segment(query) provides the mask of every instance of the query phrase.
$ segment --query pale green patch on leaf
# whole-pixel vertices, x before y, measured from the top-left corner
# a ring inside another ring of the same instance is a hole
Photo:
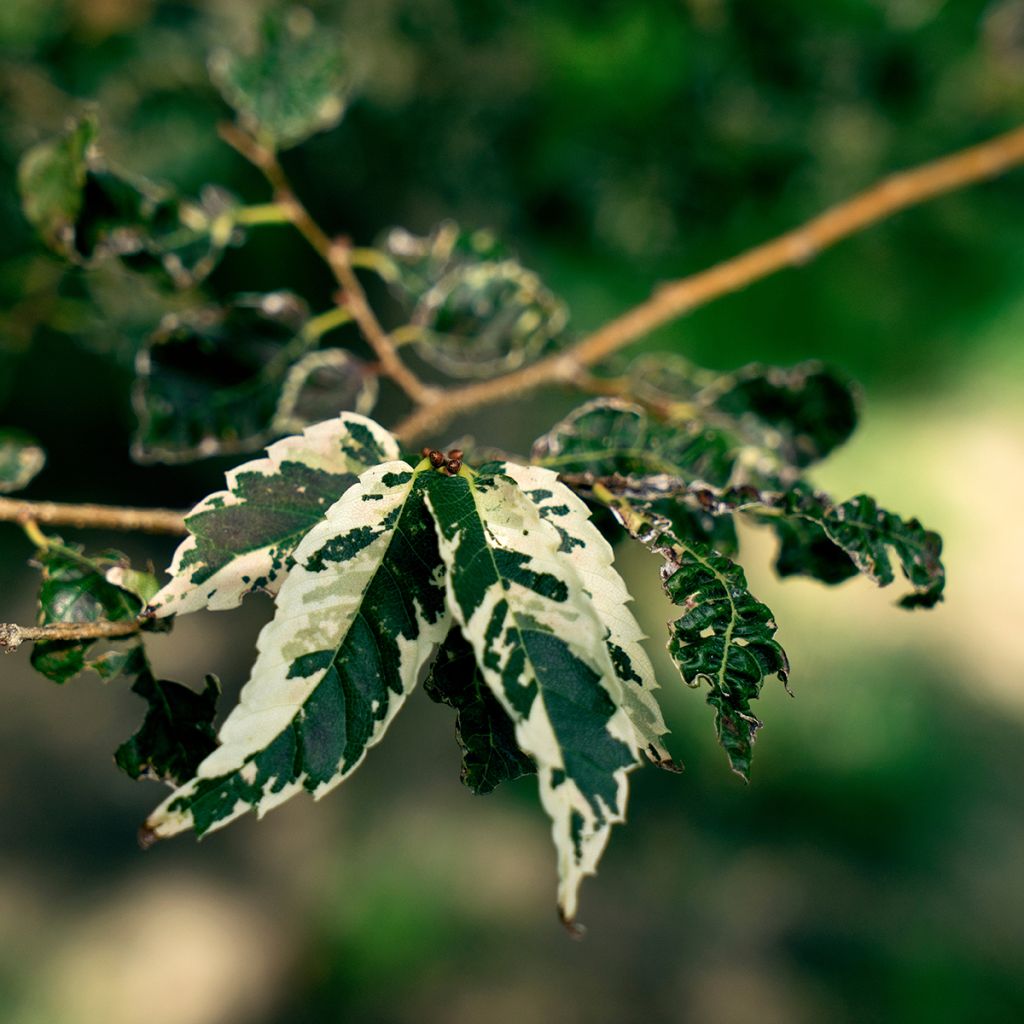
[[[708,546],[676,537],[666,520],[659,520],[633,507],[628,501],[619,498],[609,503],[629,532],[666,561],[661,571],[664,588],[671,601],[683,609],[683,614],[669,625],[669,650],[685,681],[692,686],[709,685],[707,703],[714,708],[717,735],[734,771],[745,779],[749,776],[754,738],[762,723],[751,713],[750,702],[758,697],[765,677],[775,673],[785,683],[789,670],[787,655],[774,637],[777,626],[770,610],[750,594],[742,568]]]
[[[192,828],[199,834],[224,825],[252,808],[260,815],[304,789],[319,798],[356,770],[369,748],[376,744],[416,683],[426,663],[451,627],[434,533],[423,503],[424,478],[403,462],[393,461],[367,470],[302,541],[294,553],[295,565],[278,594],[276,616],[259,635],[257,660],[238,703],[221,728],[218,748],[200,764],[195,777],[167,799],[148,820],[143,833],[150,839],[168,836]]]
[[[317,23],[312,13],[304,8],[295,7],[287,10],[270,12],[263,19],[256,44],[243,53],[221,48],[212,54],[209,63],[211,77],[227,103],[236,111],[240,125],[269,147],[281,150],[295,146],[314,134],[334,127],[341,120],[346,104],[347,77],[342,42],[334,31]]]
[[[423,688],[433,701],[446,704],[456,711],[456,736],[462,752],[461,781],[476,794],[490,793],[500,784],[537,772],[533,762],[519,747],[516,741],[514,724],[504,708],[490,690],[477,664],[474,652],[457,627],[454,627],[439,650]]]
[[[34,439],[20,431],[0,428],[0,493],[9,493],[23,489],[43,469],[46,459],[45,452]]]
[[[143,604],[135,595],[107,580],[108,571],[127,565],[127,558],[119,552],[104,552],[95,556],[86,556],[80,545],[66,545],[53,538],[48,546],[36,554],[43,576],[39,594],[39,625],[70,622],[87,623],[135,619]],[[61,640],[36,642],[31,657],[31,665],[53,682],[64,683],[86,669],[91,669],[106,680],[123,671],[139,641],[135,637],[104,646],[92,640]]]
[[[280,440],[267,448],[267,457],[241,465],[227,473],[227,489],[210,495],[198,504],[185,519],[190,535],[179,547],[168,571],[172,579],[153,600],[150,608],[158,616],[191,612],[206,607],[216,610],[235,608],[246,594],[259,589],[275,594],[289,570],[296,546],[362,473],[374,465],[399,458],[395,438],[373,421],[353,413],[346,413],[309,428],[302,434]]]
[[[370,414],[376,404],[378,393],[378,379],[363,362],[344,350],[335,348],[310,353],[291,366],[284,380],[273,421],[273,429],[283,433],[298,432],[310,425],[327,419],[341,411],[352,411],[364,415]]]
[[[551,818],[559,868],[558,909],[568,923],[575,918],[581,879],[594,873],[613,824],[624,820],[628,771],[638,763],[639,751],[635,728],[623,706],[623,688],[606,646],[608,631],[572,563],[560,551],[561,539],[520,486],[498,464],[484,467],[478,475],[427,473],[427,502],[438,528],[440,550],[446,566],[449,607],[473,650],[486,683],[515,724],[516,744],[536,763],[542,803]],[[560,524],[575,535],[577,522],[573,515]]]

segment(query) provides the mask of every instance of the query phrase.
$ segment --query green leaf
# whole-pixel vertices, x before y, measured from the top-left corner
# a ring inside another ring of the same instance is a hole
[[[735,773],[748,779],[755,735],[762,723],[751,713],[750,702],[758,697],[765,677],[775,673],[785,683],[789,670],[787,654],[773,637],[777,627],[770,610],[750,594],[742,568],[708,546],[676,537],[669,524],[633,507],[627,500],[617,499],[611,505],[628,532],[666,560],[661,570],[664,589],[672,602],[683,609],[683,614],[669,625],[669,650],[685,681],[692,686],[708,684],[707,702],[715,711],[716,733]]]
[[[212,186],[204,189],[198,201],[182,198],[170,189],[108,167],[96,143],[97,121],[90,113],[77,120],[63,137],[38,144],[23,157],[18,173],[24,213],[46,244],[70,261],[90,268],[116,258],[132,270],[154,273],[177,288],[190,287],[207,276],[218,263],[225,248],[239,239],[231,215],[238,202],[228,193]]]
[[[227,489],[205,497],[185,518],[191,535],[180,545],[168,571],[172,578],[149,605],[157,616],[188,613],[206,607],[216,610],[235,608],[246,594],[258,589],[276,594],[292,563],[294,548],[367,468],[398,457],[398,447],[392,436],[371,420],[353,413],[346,413],[270,445],[266,458],[245,463],[227,474]]]
[[[599,478],[623,477],[632,497],[652,499],[677,488],[679,481],[701,480],[722,485],[728,482],[738,457],[738,441],[727,433],[696,420],[670,425],[657,421],[640,406],[618,399],[601,398],[590,401],[575,410],[533,444],[532,460],[563,474],[579,475],[584,486]]]
[[[515,369],[539,357],[564,330],[568,317],[566,306],[545,287],[538,276],[511,259],[456,267],[439,280],[419,301],[410,321],[422,329],[416,349],[421,358],[452,377],[489,377]]]
[[[857,426],[859,394],[850,381],[817,361],[810,361],[787,368],[753,364],[720,378],[701,392],[697,402],[712,405],[717,412],[726,414],[746,429],[748,438],[757,443],[766,434],[788,465],[804,468],[824,458],[848,439]]]
[[[135,618],[143,608],[138,598],[107,580],[107,571],[128,564],[125,555],[113,551],[87,557],[80,545],[65,545],[54,539],[46,548],[38,552],[37,556],[43,575],[39,596],[39,623],[121,621]],[[89,640],[43,641],[36,643],[30,659],[33,667],[52,681],[63,684],[85,669],[91,669],[107,680],[123,670],[132,648],[139,642],[135,637],[125,641],[114,642],[100,654],[94,654],[97,642]]]
[[[20,431],[0,428],[0,493],[9,493],[25,488],[44,466],[46,459],[45,452],[34,439]]]
[[[857,393],[845,379],[815,361],[785,369],[754,364],[724,376],[697,369],[680,357],[652,353],[638,359],[629,374],[630,389],[651,408],[614,398],[593,400],[580,407],[534,443],[533,460],[583,478],[577,482],[585,486],[588,478],[622,478],[632,500],[653,500],[676,489],[678,484],[699,481],[721,488],[727,485],[785,486],[796,480],[800,470],[826,456],[849,437],[857,423]]]
[[[905,608],[932,607],[942,599],[946,574],[941,560],[942,542],[940,535],[924,528],[916,519],[905,520],[878,505],[874,498],[863,494],[840,503],[800,482],[785,492],[760,491],[751,487],[716,489],[703,486],[689,487],[680,482],[676,497],[677,502],[693,502],[720,515],[740,511],[752,512],[774,524],[782,542],[778,566],[781,575],[805,574],[830,583],[841,582],[859,571],[880,586],[888,586],[895,578],[889,552],[893,552],[913,590],[898,602]]]
[[[273,421],[273,430],[285,433],[301,431],[312,424],[326,420],[342,411],[350,410],[366,416],[374,409],[378,394],[378,379],[376,374],[370,373],[366,364],[342,349],[335,348],[310,353],[291,366],[284,380]]]
[[[890,558],[890,550],[894,553],[906,578],[914,589],[899,600],[899,605],[908,608],[930,608],[942,600],[945,583],[945,571],[941,560],[942,542],[939,534],[925,529],[916,519],[904,520],[895,514],[879,507],[874,498],[864,493],[836,506],[826,495],[799,488],[781,500],[783,507],[789,514],[811,522],[820,527],[829,540],[846,554],[859,571],[881,586],[890,585],[895,578]]]
[[[479,475],[427,473],[427,502],[438,528],[440,550],[446,566],[449,607],[474,652],[485,681],[514,723],[517,745],[536,763],[542,802],[551,819],[559,866],[559,911],[566,923],[574,920],[582,878],[594,872],[613,824],[624,819],[628,771],[638,763],[639,749],[635,728],[623,706],[622,686],[606,646],[608,630],[581,581],[576,569],[560,550],[561,539],[501,463],[481,468]],[[583,524],[573,515],[560,523],[575,537]]]
[[[25,216],[48,246],[67,255],[75,250],[75,225],[83,204],[83,196],[88,170],[87,154],[96,139],[97,123],[94,115],[86,114],[72,123],[64,136],[38,143],[23,156],[18,169],[18,182]]]
[[[588,507],[558,480],[555,472],[537,467],[526,468],[506,461],[501,470],[517,483],[558,537],[558,552],[575,570],[580,586],[589,596],[606,631],[605,645],[621,687],[621,702],[634,728],[638,746],[652,763],[672,771],[681,770],[664,746],[663,738],[669,731],[653,693],[657,686],[653,667],[640,642],[646,637],[628,607],[632,600],[621,577],[614,568],[612,547],[591,522]]]
[[[438,226],[428,237],[417,237],[400,228],[391,229],[381,244],[393,268],[391,283],[394,290],[410,309],[410,323],[420,329],[416,351],[427,362],[454,377],[488,377],[522,366],[553,346],[564,330],[568,317],[566,306],[545,287],[538,276],[520,265],[488,230],[465,231],[449,220]]]
[[[256,295],[239,295],[228,306],[210,306],[168,316],[137,353],[133,403],[139,421],[131,453],[139,462],[183,462],[212,455],[254,451],[272,435],[280,394],[290,366],[310,348],[312,343],[302,332],[309,315],[303,299],[285,291]]]
[[[209,66],[211,77],[227,103],[236,111],[240,125],[269,147],[285,149],[297,145],[313,134],[333,127],[340,121],[346,106],[347,77],[342,43],[335,32],[316,22],[312,14],[304,8],[295,7],[284,11],[272,11],[264,17],[256,44],[243,53],[220,48],[211,55]]]
[[[213,722],[221,687],[215,675],[207,675],[203,691],[198,693],[179,683],[155,678],[147,664],[142,664],[131,690],[148,702],[148,709],[141,728],[115,751],[115,760],[119,768],[131,777],[179,784],[192,777],[199,764],[217,746]]]
[[[462,753],[461,781],[477,794],[490,793],[501,783],[537,772],[533,762],[518,746],[512,720],[487,686],[476,662],[473,650],[456,627],[452,629],[435,658],[423,689],[434,702],[447,704],[456,711],[456,734]]]
[[[434,534],[422,501],[424,479],[403,462],[395,461],[368,469],[295,550],[295,565],[278,594],[276,618],[260,633],[257,660],[238,703],[221,728],[218,748],[201,763],[194,778],[169,797],[146,822],[144,836],[151,840],[193,828],[198,834],[221,827],[252,808],[261,815],[303,789],[320,798],[355,770],[370,747],[379,741],[450,626]]]
[[[774,528],[780,543],[775,565],[776,572],[783,578],[795,575],[807,576],[831,585],[838,584],[858,574],[859,568],[846,553],[832,541],[820,526],[808,520],[796,519],[771,519],[771,524]]]

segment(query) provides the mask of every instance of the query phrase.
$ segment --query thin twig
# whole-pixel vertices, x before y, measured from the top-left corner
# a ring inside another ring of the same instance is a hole
[[[970,184],[990,179],[1024,162],[1024,126],[970,148],[895,175],[775,239],[686,278],[659,287],[649,299],[601,327],[571,347],[523,369],[491,380],[444,392],[443,402],[420,408],[399,423],[394,432],[404,442],[443,428],[457,415],[499,400],[517,397],[548,383],[571,382],[581,369],[599,363],[663,325],[718,298],[737,291],[784,268],[802,265],[839,241],[912,206]]]
[[[394,381],[414,403],[422,407],[436,405],[444,392],[423,382],[402,361],[390,336],[383,328],[369,304],[361,284],[352,266],[351,245],[345,240],[332,240],[312,217],[295,193],[276,155],[233,124],[227,123],[219,127],[221,137],[241,155],[261,171],[273,190],[275,202],[284,210],[289,220],[327,264],[341,288],[340,301],[350,313],[379,361],[382,372]]]
[[[22,524],[33,522],[49,526],[64,526],[107,529],[178,535],[186,533],[183,513],[167,509],[122,507],[91,504],[71,504],[22,500],[0,497],[0,520]]]
[[[7,653],[14,652],[24,641],[87,640],[122,637],[136,633],[141,629],[135,618],[117,621],[77,622],[62,622],[39,626],[22,626],[12,623],[0,623],[0,648]]]

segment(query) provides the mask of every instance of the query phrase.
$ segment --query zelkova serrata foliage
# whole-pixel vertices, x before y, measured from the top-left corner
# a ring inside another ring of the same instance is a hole
[[[331,238],[309,215],[281,170],[276,153],[338,123],[349,100],[335,40],[300,17],[270,20],[255,53],[214,55],[211,74],[238,117],[223,137],[265,174],[273,202],[253,207],[212,186],[194,200],[112,168],[98,146],[96,116],[86,111],[61,136],[26,153],[20,175],[24,212],[48,247],[81,268],[116,263],[178,296],[135,355],[136,459],[174,463],[218,453],[268,451],[228,473],[225,487],[191,509],[165,585],[115,552],[89,552],[39,528],[42,523],[90,523],[88,516],[17,505],[42,570],[38,627],[0,626],[0,643],[34,642],[33,667],[60,684],[86,669],[127,678],[149,707],[143,724],[115,753],[122,771],[174,787],[142,828],[144,843],[190,829],[201,835],[253,809],[260,814],[302,790],[321,797],[356,769],[420,680],[430,698],[454,708],[465,783],[481,794],[522,775],[536,775],[558,855],[558,912],[572,925],[582,878],[594,872],[613,825],[625,818],[629,773],[645,760],[673,771],[654,673],[609,544],[630,537],[659,555],[664,591],[679,613],[668,626],[668,649],[684,683],[703,691],[730,767],[746,779],[760,722],[751,707],[767,677],[787,681],[790,669],[771,611],[751,593],[737,561],[737,519],[762,524],[778,536],[777,570],[834,584],[860,573],[883,586],[894,582],[893,558],[907,580],[902,606],[929,608],[943,597],[939,536],[878,506],[868,494],[837,501],[813,488],[807,473],[852,435],[857,419],[857,389],[839,373],[816,362],[787,368],[753,365],[725,374],[701,370],[675,354],[650,353],[616,367],[610,357],[654,326],[691,305],[707,300],[793,261],[785,253],[715,284],[677,283],[640,310],[581,340],[573,337],[565,304],[490,233],[445,222],[423,238],[394,228],[369,249]],[[255,590],[274,595],[277,614],[261,634],[249,682],[217,732],[213,725],[220,685],[208,676],[202,692],[156,677],[145,654],[145,633],[172,628],[175,615],[234,607]],[[337,307],[313,315],[303,297],[285,292],[204,299],[203,282],[224,254],[259,224],[281,222],[295,226],[325,260],[340,286]],[[540,435],[525,457],[487,449],[407,451],[407,445],[503,392],[522,393],[548,382],[572,386],[592,397]],[[42,449],[22,433],[0,431],[0,491],[23,488],[44,465]],[[382,375],[402,389],[414,408],[393,433],[370,418]],[[405,311],[401,323],[386,329],[366,300],[357,270],[381,276]],[[938,190],[922,170],[919,190],[850,216],[845,233]],[[137,514],[131,525],[175,531],[173,513]],[[329,345],[327,335],[354,323],[360,339]],[[946,188],[994,173],[965,166]],[[829,245],[844,234],[832,227],[816,241]],[[429,379],[410,369],[408,345]]]

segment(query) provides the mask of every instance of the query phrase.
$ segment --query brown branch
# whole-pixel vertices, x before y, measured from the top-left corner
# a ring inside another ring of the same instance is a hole
[[[135,619],[115,621],[79,622],[62,622],[39,626],[22,626],[12,623],[0,623],[0,649],[12,654],[24,641],[87,640],[121,637],[138,633],[140,626]]]
[[[152,509],[83,504],[71,504],[22,500],[0,497],[0,520],[22,524],[32,522],[49,526],[68,526],[82,528],[95,528],[179,535],[186,533],[183,513],[165,509]]]
[[[891,177],[775,239],[693,275],[659,287],[649,299],[601,327],[570,348],[514,373],[445,392],[442,403],[421,407],[401,422],[394,431],[404,442],[443,428],[458,414],[513,396],[517,397],[548,383],[571,382],[582,368],[595,365],[659,327],[699,307],[786,268],[802,265],[838,242],[905,209],[970,184],[990,179],[1024,162],[1024,126],[970,148]]]
[[[344,240],[332,240],[316,222],[296,195],[276,155],[233,124],[225,123],[218,128],[222,139],[262,172],[273,190],[274,198],[286,213],[290,222],[303,236],[327,264],[341,289],[340,302],[350,313],[379,361],[381,371],[391,379],[419,406],[435,405],[443,395],[441,390],[423,383],[402,361],[393,340],[382,326],[371,308],[350,260],[351,246]]]

